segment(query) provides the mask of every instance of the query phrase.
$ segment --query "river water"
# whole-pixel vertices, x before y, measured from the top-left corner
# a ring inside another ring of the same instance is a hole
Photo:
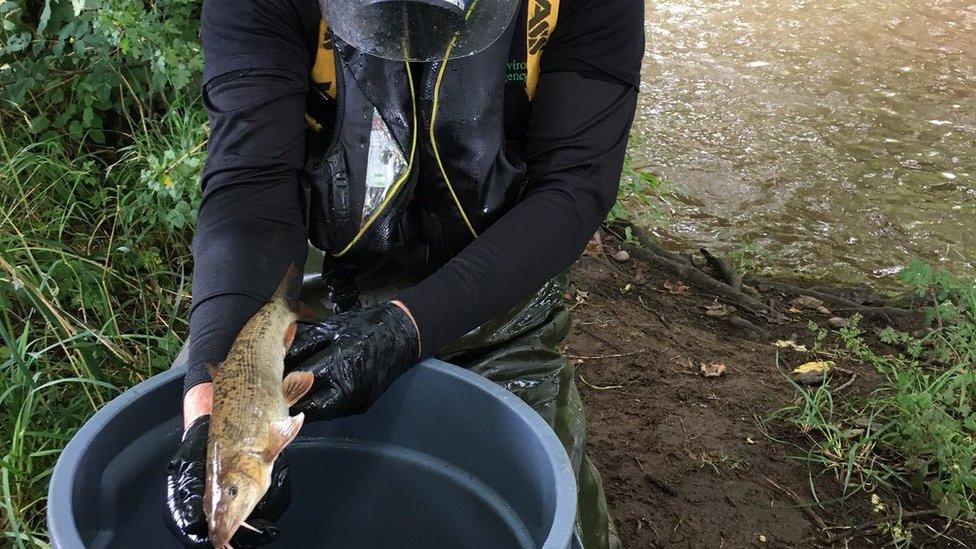
[[[728,251],[744,247],[758,251],[780,269],[830,274],[841,279],[889,276],[916,256],[971,272],[976,271],[976,0],[713,0],[647,1],[646,20],[647,49],[632,153],[636,164],[663,176],[670,194],[663,206],[666,216],[658,235]]]

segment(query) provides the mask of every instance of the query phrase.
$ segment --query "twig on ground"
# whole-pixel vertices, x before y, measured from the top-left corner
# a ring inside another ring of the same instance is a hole
[[[655,316],[664,327],[670,329],[671,327],[670,325],[661,314],[644,303],[642,296],[638,295],[638,301],[641,306],[646,310]]]
[[[833,389],[831,389],[831,393],[836,393],[841,391],[849,386],[854,383],[854,381],[858,378],[858,374],[854,373],[849,380],[837,387]]]
[[[597,386],[592,384],[585,380],[581,372],[577,374],[581,382],[587,386],[595,390],[609,390],[620,389],[624,387],[623,385],[619,385]]]
[[[812,508],[812,504],[806,502],[792,490],[777,483],[768,477],[763,477],[770,485],[794,501],[799,508],[819,527],[822,532],[826,532],[828,528],[827,524],[819,516]]]
[[[576,328],[588,335],[617,350],[621,350],[620,346],[617,344],[590,330],[581,324],[575,324]]]
[[[646,349],[641,349],[639,350],[630,352],[600,355],[591,355],[587,356],[583,355],[566,355],[566,358],[581,360],[596,360],[634,356],[646,352]]]

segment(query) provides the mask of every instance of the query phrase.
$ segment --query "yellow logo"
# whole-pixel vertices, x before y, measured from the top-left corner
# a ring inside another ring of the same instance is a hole
[[[548,41],[557,22],[559,6],[559,0],[530,0],[527,15],[527,40],[526,45],[527,49],[526,70],[526,91],[531,101],[534,97],[541,68],[541,58],[542,52]]]

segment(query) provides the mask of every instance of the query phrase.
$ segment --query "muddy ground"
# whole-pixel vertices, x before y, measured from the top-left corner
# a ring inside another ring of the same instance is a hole
[[[712,317],[706,313],[716,298],[663,275],[634,258],[622,263],[613,259],[612,242],[582,258],[573,271],[573,287],[567,296],[574,304],[574,327],[565,352],[578,361],[578,383],[590,418],[588,449],[602,474],[612,512],[625,547],[754,547],[878,546],[892,538],[871,528],[832,544],[824,544],[825,536],[845,534],[883,518],[871,510],[870,496],[863,492],[846,499],[835,475],[803,461],[810,439],[782,421],[764,421],[792,401],[796,393],[776,363],[785,371],[812,358],[771,345],[778,339],[791,339],[810,345],[815,337],[806,327],[809,319],[824,324],[828,317],[817,311],[789,312],[791,295],[760,287],[763,300],[786,314],[787,322],[773,325],[735,313]],[[842,364],[858,374],[856,381],[837,393],[839,399],[870,392],[878,376],[863,365]],[[724,363],[728,373],[715,379],[701,376],[702,364]],[[959,546],[939,537],[927,546]],[[945,529],[939,518],[929,518],[932,529]],[[924,501],[908,501],[921,510],[931,506]],[[812,485],[823,506],[813,506]],[[751,320],[757,330],[736,318]],[[839,385],[848,378],[842,376],[832,383]]]

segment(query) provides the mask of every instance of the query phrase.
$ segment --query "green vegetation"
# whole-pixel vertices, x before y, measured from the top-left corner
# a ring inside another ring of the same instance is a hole
[[[0,375],[3,384],[0,393],[0,501],[2,530],[18,546],[43,539],[44,496],[52,465],[64,444],[89,416],[121,390],[167,367],[182,343],[189,290],[189,249],[196,171],[202,157],[198,145],[204,133],[204,121],[198,112],[177,108],[157,121],[147,122],[148,130],[108,163],[96,152],[73,156],[64,151],[64,143],[51,139],[32,144],[27,137],[0,136],[0,163],[4,192],[0,194]]]
[[[654,200],[661,197],[666,185],[661,177],[642,168],[634,165],[633,157],[628,150],[625,159],[618,192],[618,199],[608,216],[608,222],[624,220],[646,226],[651,226],[660,222],[665,215]],[[641,142],[641,137],[632,135],[628,149],[639,147]]]
[[[0,331],[0,518],[1,546],[26,547],[46,544],[44,517],[45,497],[51,470],[60,450],[88,417],[120,391],[169,366],[185,335],[190,279],[190,247],[206,133],[206,118],[191,90],[198,88],[202,59],[198,35],[199,2],[188,0],[165,0],[148,4],[129,0],[0,0]]]
[[[976,520],[976,411],[972,405],[976,388],[976,285],[917,262],[901,272],[901,280],[912,288],[921,302],[931,304],[927,309],[928,328],[910,335],[889,327],[878,333],[879,345],[869,345],[856,317],[849,327],[841,328],[835,336],[813,323],[810,328],[816,333],[815,353],[826,358],[840,358],[873,367],[882,377],[872,394],[863,399],[839,397],[825,384],[812,389],[795,384],[799,397],[796,404],[781,411],[780,415],[809,435],[812,447],[806,456],[842,481],[848,496],[882,486],[893,496],[911,491],[923,495],[939,513],[948,518],[969,521]],[[896,544],[908,543],[910,532],[896,524],[890,531]],[[888,505],[875,496],[875,507]],[[899,508],[892,508],[887,514],[899,514]]]

